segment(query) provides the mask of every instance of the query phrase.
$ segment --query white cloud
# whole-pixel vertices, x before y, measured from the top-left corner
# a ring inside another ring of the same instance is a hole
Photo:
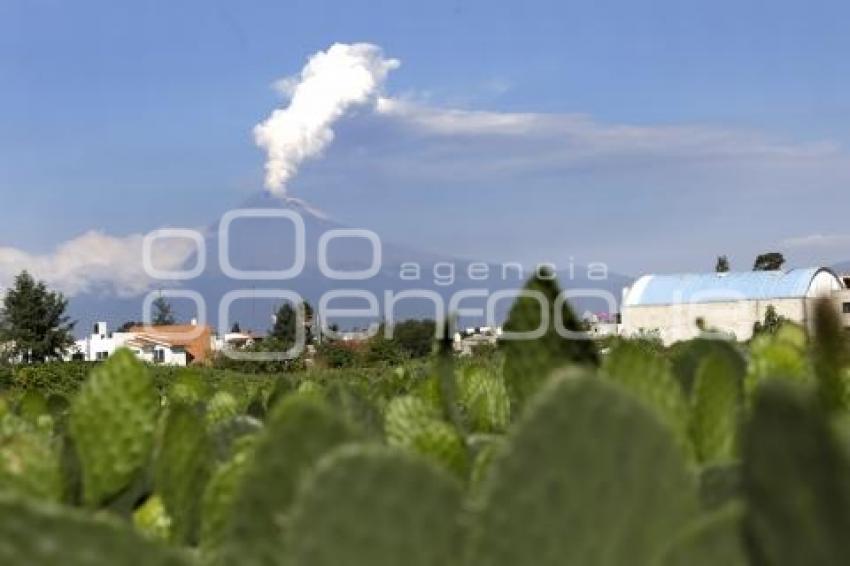
[[[401,121],[407,125],[426,133],[445,136],[462,135],[510,135],[515,136],[533,134],[541,124],[540,115],[531,113],[505,113],[471,110],[442,108],[423,105],[402,99],[380,97],[378,101],[377,108],[378,113]]]
[[[783,142],[762,134],[738,130],[695,125],[683,126],[611,124],[602,123],[586,115],[564,113],[558,114],[499,112],[435,107],[407,99],[379,98],[377,108],[378,113],[422,134],[447,138],[475,138],[484,142],[488,139],[517,142],[529,142],[537,159],[552,157],[567,162],[609,155],[663,155],[700,158],[773,157],[786,159],[820,157],[837,154],[839,149],[834,144],[825,142],[799,144]]]
[[[138,234],[121,237],[113,237],[97,231],[90,231],[82,235],[59,245],[52,254],[35,255],[10,247],[0,247],[0,288],[9,286],[15,276],[23,270],[27,270],[35,277],[45,281],[52,287],[70,296],[99,291],[106,291],[122,297],[140,296],[158,283],[147,275],[143,266],[142,249],[144,235]],[[179,269],[186,261],[193,251],[192,243],[184,239],[165,240],[162,245],[156,245],[152,251],[155,268],[171,271]]]

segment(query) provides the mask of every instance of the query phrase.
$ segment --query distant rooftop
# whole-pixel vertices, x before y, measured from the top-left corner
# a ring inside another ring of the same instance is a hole
[[[646,275],[637,280],[624,298],[624,306],[662,305],[715,302],[724,302],[738,300],[762,300],[809,297],[821,290],[824,284],[826,289],[842,288],[843,284],[836,274],[828,268],[805,268],[786,271],[762,271],[686,274]]]

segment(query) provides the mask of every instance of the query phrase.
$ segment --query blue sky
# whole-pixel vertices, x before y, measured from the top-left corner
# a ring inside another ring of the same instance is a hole
[[[370,42],[402,64],[387,77],[386,94],[409,104],[411,112],[388,120],[360,110],[334,124],[336,138],[321,158],[307,162],[288,189],[344,223],[372,228],[391,240],[458,255],[495,261],[604,261],[623,273],[710,269],[717,253],[730,254],[734,266],[748,269],[756,252],[777,247],[799,264],[850,259],[848,122],[850,118],[850,6],[840,2],[469,2],[232,2],[206,1],[125,3],[3,0],[0,13],[0,247],[41,255],[92,229],[120,237],[164,226],[204,226],[263,187],[263,153],[253,142],[251,129],[284,103],[271,86],[276,79],[299,72],[309,56],[337,42]],[[505,117],[520,119],[523,126],[502,131],[479,125]],[[449,116],[459,126],[436,132],[427,119]]]

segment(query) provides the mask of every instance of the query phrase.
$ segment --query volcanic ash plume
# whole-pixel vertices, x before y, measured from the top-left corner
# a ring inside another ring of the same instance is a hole
[[[375,103],[388,73],[399,66],[399,60],[384,58],[380,47],[366,43],[338,44],[312,56],[299,75],[278,82],[290,97],[289,106],[274,111],[269,118],[254,128],[255,143],[267,152],[265,185],[273,194],[285,197],[287,183],[296,173],[302,162],[321,153],[334,138],[332,124],[354,106]]]

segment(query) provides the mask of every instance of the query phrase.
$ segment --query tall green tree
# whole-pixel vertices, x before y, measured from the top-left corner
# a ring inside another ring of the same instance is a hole
[[[284,302],[274,314],[274,323],[269,332],[269,337],[288,349],[296,343],[298,316],[294,306],[288,302]],[[308,344],[312,342],[311,322],[313,318],[313,308],[305,301],[299,307],[303,312],[303,320],[305,335],[305,343]]]
[[[171,304],[163,297],[159,296],[152,304],[154,310],[152,320],[153,325],[160,326],[167,326],[174,325],[176,321]]]
[[[782,253],[776,252],[770,252],[758,255],[754,263],[753,271],[771,271],[780,270],[785,263],[785,259]]]
[[[718,256],[716,263],[715,270],[718,273],[725,273],[730,271],[730,264],[727,255]]]
[[[15,279],[12,287],[7,290],[0,312],[0,341],[13,358],[19,358],[25,363],[40,363],[48,360],[62,358],[74,341],[72,333],[75,323],[65,314],[68,302],[61,293],[50,291],[44,282],[35,280],[27,271],[23,271]]]
[[[599,360],[595,344],[589,339],[566,338],[560,335],[555,325],[557,318],[565,329],[575,332],[581,331],[583,325],[565,300],[556,318],[556,303],[561,290],[553,274],[547,270],[541,270],[527,282],[523,290],[541,293],[545,300],[543,305],[532,296],[519,296],[513,305],[503,329],[507,333],[529,332],[541,328],[543,312],[548,312],[548,323],[542,336],[532,340],[500,340],[500,347],[505,353],[504,376],[514,404],[521,406],[545,382],[553,369],[572,363],[591,365],[597,365]]]

